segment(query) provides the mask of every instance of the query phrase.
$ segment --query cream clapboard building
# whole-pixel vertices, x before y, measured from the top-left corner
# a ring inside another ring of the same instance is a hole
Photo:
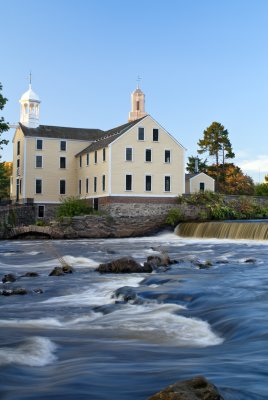
[[[23,202],[27,199],[32,199],[38,206],[38,213],[39,217],[45,216],[45,205],[60,203],[62,198],[72,196],[89,199],[97,209],[99,201],[108,201],[112,198],[128,199],[129,202],[138,198],[160,200],[173,198],[185,192],[184,158],[185,148],[156,121],[145,112],[145,97],[139,86],[132,94],[132,106],[129,115],[129,122],[107,131],[99,129],[85,129],[43,125],[39,125],[40,100],[38,96],[32,89],[30,84],[29,90],[20,98],[21,108],[20,122],[13,139],[13,172],[11,188],[11,196],[14,201]]]

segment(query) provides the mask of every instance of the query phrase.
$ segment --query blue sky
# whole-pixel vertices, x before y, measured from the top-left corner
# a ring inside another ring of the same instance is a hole
[[[262,181],[268,170],[268,137],[267,133],[268,103],[268,0],[103,0],[26,0],[0,0],[1,20],[1,44],[0,81],[3,86],[3,93],[9,100],[1,114],[9,123],[16,123],[19,119],[19,98],[28,88],[27,77],[32,70],[32,88],[41,98],[41,124],[108,129],[126,122],[130,108],[130,94],[135,89],[137,74],[142,78],[140,85],[146,96],[146,110],[187,148],[187,156],[196,155],[198,142],[206,128],[214,121],[222,123],[229,132],[229,137],[236,155],[235,163],[257,181]],[[12,143],[3,150],[3,160],[12,160]],[[12,140],[13,130],[7,135]]]

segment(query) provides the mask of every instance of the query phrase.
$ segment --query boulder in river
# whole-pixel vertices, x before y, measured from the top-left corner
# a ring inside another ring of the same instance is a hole
[[[0,294],[5,296],[18,295],[24,295],[28,293],[26,289],[22,288],[16,288],[14,289],[2,289],[4,290],[0,291]]]
[[[73,273],[73,269],[72,267],[68,265],[65,265],[60,267],[56,267],[50,272],[49,276],[61,276],[67,274]]]
[[[159,392],[152,396],[147,399],[149,400],[223,400],[223,398],[218,391],[216,387],[202,376],[198,376],[189,380],[176,382],[175,384],[171,385]]]
[[[107,263],[100,264],[98,268],[95,270],[101,273],[148,273],[152,272],[153,269],[150,265],[142,267],[138,262],[131,257],[124,257],[117,259]]]
[[[40,275],[36,272],[27,272],[24,274],[20,276],[22,277],[37,277]]]
[[[15,275],[11,273],[8,273],[7,275],[6,273],[2,279],[2,282],[5,283],[15,282],[17,279]]]

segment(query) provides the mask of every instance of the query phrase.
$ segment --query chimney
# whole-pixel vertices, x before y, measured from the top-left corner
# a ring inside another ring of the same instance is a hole
[[[199,160],[197,156],[195,159],[195,167],[194,172],[197,173],[199,172]]]

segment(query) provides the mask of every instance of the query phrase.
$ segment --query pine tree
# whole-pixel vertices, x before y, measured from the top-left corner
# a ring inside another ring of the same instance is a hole
[[[198,143],[199,148],[198,153],[201,154],[208,152],[209,156],[214,158],[216,167],[220,165],[224,165],[226,159],[234,158],[235,156],[229,139],[229,135],[227,130],[223,125],[218,122],[213,122],[203,133],[203,139],[200,139]]]

